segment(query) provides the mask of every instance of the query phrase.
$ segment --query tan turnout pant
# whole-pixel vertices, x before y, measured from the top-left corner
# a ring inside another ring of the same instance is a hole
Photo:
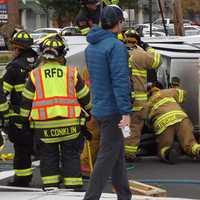
[[[186,154],[191,155],[192,155],[192,146],[195,144],[197,144],[197,142],[193,134],[193,126],[191,122],[188,118],[185,118],[184,120],[180,122],[168,127],[164,132],[157,137],[158,146],[159,152],[160,157],[161,155],[160,156],[161,149],[163,149],[165,147],[171,147],[175,139],[175,137],[177,137],[179,144],[180,142],[181,147]]]
[[[137,153],[139,144],[140,142],[141,135],[144,124],[144,122],[143,111],[137,111],[139,112],[134,112],[131,117],[131,126],[130,124],[131,132],[131,136],[125,139],[125,155],[133,155]]]
[[[92,140],[90,142],[90,148],[92,160],[93,164],[94,164],[99,149],[100,137],[100,130],[95,119],[93,118],[88,122],[87,123],[87,127],[90,132],[91,132],[92,136]],[[86,146],[85,144],[83,151],[81,155],[81,163],[89,166],[89,158],[88,151]]]

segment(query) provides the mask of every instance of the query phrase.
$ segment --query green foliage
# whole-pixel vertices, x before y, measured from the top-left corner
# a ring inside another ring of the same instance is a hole
[[[196,14],[194,13],[199,14],[200,12],[200,4],[198,0],[182,0],[183,13],[187,16],[189,14]]]
[[[40,0],[36,1],[38,2],[40,6],[44,9],[48,9],[52,8],[54,9],[56,14],[58,15],[62,14],[63,15],[67,12],[71,14],[74,14],[74,12],[77,12],[79,8],[80,4],[79,5],[79,0]]]
[[[120,0],[120,6],[125,9],[129,9],[127,8],[133,9],[137,7],[137,4],[139,0]]]
[[[11,52],[9,53],[4,54],[6,53],[4,53],[0,55],[0,63],[9,63],[7,62],[11,61],[12,57],[12,53]]]
[[[57,20],[58,24],[58,27],[62,27],[64,22],[66,22],[66,18],[68,22],[73,21],[74,21],[75,17],[77,14],[80,8],[80,4],[79,1],[81,0],[38,0],[36,1],[44,11],[48,13],[49,8],[54,10],[54,16]],[[137,4],[139,0],[120,0],[120,6],[124,9],[130,8],[130,9],[138,7],[137,6]]]
[[[69,22],[73,21],[73,20],[77,14],[80,7],[80,5],[79,0],[37,0],[37,2],[40,6],[42,8],[48,13],[48,10],[51,9],[53,10],[54,15],[54,19],[56,19],[58,27],[62,27],[61,28],[66,25],[65,22]]]

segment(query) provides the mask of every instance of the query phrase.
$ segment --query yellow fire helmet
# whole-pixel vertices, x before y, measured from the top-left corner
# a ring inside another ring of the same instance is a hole
[[[61,38],[53,37],[49,38],[48,38],[45,40],[43,42],[40,49],[41,49],[42,55],[44,57],[47,59],[53,59],[58,58],[65,55],[66,51],[65,50],[65,45]]]
[[[33,40],[32,35],[28,34],[26,31],[22,30],[23,31],[16,32],[12,37],[10,41],[10,42],[13,46],[17,48],[24,49],[29,48],[32,44],[33,46]]]
[[[126,31],[125,34],[125,41],[127,46],[131,47],[137,44],[138,45],[140,45],[141,41],[139,33],[133,29],[130,29]]]

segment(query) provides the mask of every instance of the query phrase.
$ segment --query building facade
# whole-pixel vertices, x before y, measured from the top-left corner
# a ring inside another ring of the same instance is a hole
[[[20,18],[21,24],[24,28],[25,29],[29,31],[32,31],[37,28],[47,27],[52,25],[51,18],[49,14],[50,13],[47,13],[39,6],[35,0],[20,0],[19,6]]]

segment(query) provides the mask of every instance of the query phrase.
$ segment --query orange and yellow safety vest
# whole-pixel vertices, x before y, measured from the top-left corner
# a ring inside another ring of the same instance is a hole
[[[61,69],[55,67],[54,65],[46,64],[45,68],[39,67],[32,71],[30,75],[32,81],[35,87],[35,93],[34,98],[32,103],[32,107],[30,115],[30,120],[47,120],[59,117],[72,119],[70,118],[79,118],[81,111],[81,107],[77,99],[75,88],[77,80],[76,79],[78,71],[76,67],[60,66]],[[48,89],[51,88],[51,90]]]

